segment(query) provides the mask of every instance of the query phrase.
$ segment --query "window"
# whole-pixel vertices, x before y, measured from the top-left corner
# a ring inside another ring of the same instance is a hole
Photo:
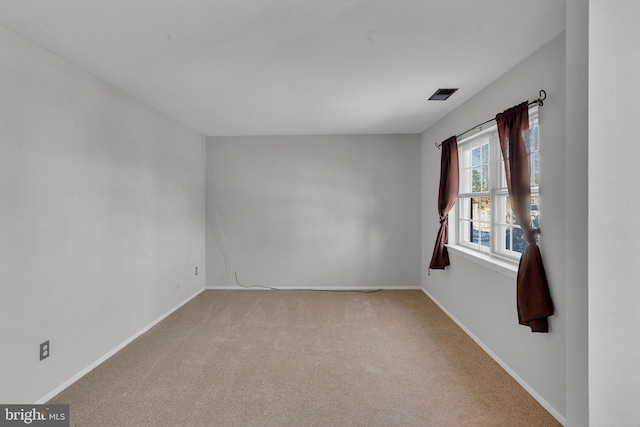
[[[459,142],[460,180],[459,196],[455,213],[456,223],[454,241],[458,244],[490,255],[517,261],[526,248],[527,243],[524,238],[522,229],[511,211],[502,155],[496,126],[495,125]],[[531,218],[534,228],[538,227],[540,209],[539,196],[539,132],[537,108],[529,109],[529,128],[525,140],[529,157],[531,184]]]

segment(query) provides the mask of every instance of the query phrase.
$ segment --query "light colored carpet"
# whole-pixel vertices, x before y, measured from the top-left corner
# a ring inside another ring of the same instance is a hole
[[[556,426],[560,424],[420,291],[383,291],[375,293],[349,293],[294,291],[219,291],[207,290],[54,398],[50,403],[69,403],[72,426],[457,426]]]

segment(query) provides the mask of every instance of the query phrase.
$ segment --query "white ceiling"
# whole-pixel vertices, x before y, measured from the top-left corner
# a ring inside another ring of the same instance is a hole
[[[8,28],[200,132],[209,135],[252,135],[420,133],[565,29],[565,1],[556,0],[149,0],[0,0],[0,24]],[[461,88],[446,102],[426,101],[433,92],[440,88],[457,87]]]

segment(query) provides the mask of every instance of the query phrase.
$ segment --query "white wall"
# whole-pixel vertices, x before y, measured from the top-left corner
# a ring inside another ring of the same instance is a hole
[[[563,33],[422,134],[422,225],[423,229],[422,250],[423,265],[422,282],[424,289],[519,377],[554,416],[564,421],[565,405],[565,184],[565,38]],[[433,145],[525,100],[537,98],[539,89],[546,90],[548,97],[540,111],[541,185],[540,245],[557,314],[550,318],[550,334],[534,334],[526,327],[518,325],[515,301],[515,279],[502,274],[450,252],[451,267],[444,271],[433,271],[428,275],[427,270],[438,228],[437,206],[440,152]]]
[[[420,281],[420,135],[354,135],[347,136],[221,137],[208,137],[207,142],[208,225],[207,230],[207,285],[211,287],[236,286],[230,262],[225,266],[224,256],[233,256],[241,284],[299,288],[320,287],[419,287]],[[230,250],[225,249],[217,230],[214,203]]]
[[[640,15],[640,2],[634,1],[591,0],[589,14],[589,225],[589,382],[590,426],[637,426],[640,422],[640,408],[638,396],[640,388],[640,280],[638,276],[640,249],[636,224],[640,213],[640,195],[638,173],[638,160],[640,156],[640,145],[633,129],[640,116],[640,27],[637,20]]]
[[[201,136],[196,133],[12,33],[0,28],[0,235],[0,403],[27,403],[39,400],[174,307],[204,288],[204,275],[194,276],[195,265],[204,273],[204,185]],[[39,343],[51,340],[51,356],[40,363],[38,356]]]

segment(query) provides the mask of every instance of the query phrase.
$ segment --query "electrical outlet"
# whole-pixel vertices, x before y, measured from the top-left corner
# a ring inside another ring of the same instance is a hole
[[[50,344],[49,340],[46,341],[40,344],[40,361],[50,356]]]
[[[195,270],[195,274],[197,277],[198,273],[198,268],[196,265]]]

